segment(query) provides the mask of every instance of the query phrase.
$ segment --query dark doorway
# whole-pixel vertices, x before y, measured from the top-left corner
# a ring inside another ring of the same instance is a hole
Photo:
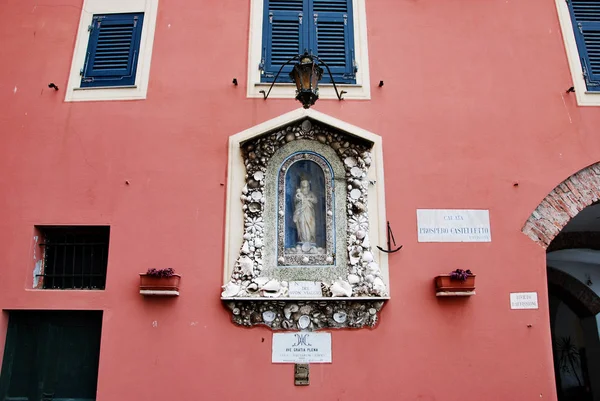
[[[102,311],[10,311],[9,321],[0,382],[0,401],[54,401],[67,400],[72,401],[95,400],[97,383],[102,317]]]
[[[556,385],[559,401],[600,401],[600,338],[599,334],[600,316],[600,204],[596,203],[584,209],[568,223],[549,245],[546,254],[550,317]]]

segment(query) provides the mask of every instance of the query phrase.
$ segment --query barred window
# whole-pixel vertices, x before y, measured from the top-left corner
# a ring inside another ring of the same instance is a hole
[[[41,235],[41,241],[40,246],[43,252],[43,263],[41,271],[35,272],[39,282],[39,287],[45,289],[105,289],[110,228],[106,226],[52,226],[50,227],[38,227]]]

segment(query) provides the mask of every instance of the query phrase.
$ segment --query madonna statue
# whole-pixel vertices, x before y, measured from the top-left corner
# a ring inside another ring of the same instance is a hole
[[[310,250],[316,244],[316,230],[315,207],[317,203],[317,198],[310,189],[310,182],[304,178],[296,190],[294,201],[294,207],[293,222],[295,223],[297,231],[297,246],[302,247],[304,251]]]

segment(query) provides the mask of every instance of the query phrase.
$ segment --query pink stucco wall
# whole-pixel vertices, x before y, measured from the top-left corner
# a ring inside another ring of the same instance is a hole
[[[376,330],[333,331],[333,364],[311,366],[310,387],[293,386],[293,365],[271,365],[271,330],[235,328],[220,301],[224,237],[227,137],[300,106],[293,100],[245,98],[250,0],[160,2],[147,101],[67,103],[63,102],[82,0],[4,0],[0,6],[0,309],[102,309],[104,314],[97,400],[235,400],[240,399],[287,400],[555,400],[545,269],[545,251],[521,233],[521,227],[543,197],[567,176],[600,159],[599,112],[596,107],[580,108],[565,90],[572,85],[553,0],[505,1],[367,0],[372,99],[367,101],[318,100],[315,109],[384,137],[387,214],[403,250],[390,257],[391,296]],[[112,226],[106,291],[44,291],[31,289],[34,224],[107,224]],[[416,208],[490,209],[492,243],[417,243]],[[178,299],[144,299],[137,293],[138,274],[149,267],[173,267],[184,277]],[[477,295],[468,299],[435,299],[432,278],[460,266],[477,272]],[[540,310],[511,311],[508,292],[538,291]],[[5,338],[6,313],[0,323],[0,338]],[[49,81],[60,86],[59,93],[47,88]],[[241,85],[231,86],[233,76]]]

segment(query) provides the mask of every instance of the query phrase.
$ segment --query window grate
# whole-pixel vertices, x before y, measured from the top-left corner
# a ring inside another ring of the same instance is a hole
[[[110,228],[103,226],[88,226],[86,227],[40,227],[45,242],[40,244],[44,252],[44,260],[42,272],[36,275],[41,278],[44,289],[105,289]]]

